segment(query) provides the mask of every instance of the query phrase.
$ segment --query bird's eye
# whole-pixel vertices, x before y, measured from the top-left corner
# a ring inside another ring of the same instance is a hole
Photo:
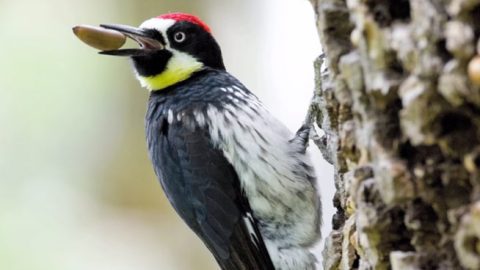
[[[177,43],[181,43],[185,41],[186,37],[186,34],[183,32],[176,32],[174,35],[174,39]]]

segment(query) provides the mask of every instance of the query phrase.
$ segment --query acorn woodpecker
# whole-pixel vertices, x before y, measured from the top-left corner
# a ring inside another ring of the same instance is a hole
[[[320,238],[321,206],[315,183],[316,179],[306,149],[309,136],[309,126],[305,125],[294,135],[265,108],[255,95],[225,70],[220,48],[207,25],[195,16],[182,13],[170,13],[144,21],[139,28],[114,24],[103,24],[103,28],[119,31],[139,44],[141,48],[119,49],[99,52],[106,55],[127,56],[131,58],[137,78],[150,92],[146,117],[146,135],[149,154],[156,174],[169,200],[177,212],[193,231],[197,234],[212,253],[222,269],[259,269],[306,270],[315,269],[315,258],[308,249]]]

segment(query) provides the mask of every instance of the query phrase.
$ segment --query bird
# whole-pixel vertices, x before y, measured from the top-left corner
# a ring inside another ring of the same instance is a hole
[[[178,214],[190,228],[203,242],[213,255],[221,269],[236,270],[256,269],[261,270],[315,270],[316,259],[309,249],[320,239],[321,213],[321,203],[312,162],[306,150],[311,127],[305,123],[295,134],[268,111],[261,101],[237,79],[226,71],[220,47],[213,35],[211,28],[199,18],[190,14],[177,12],[164,14],[147,20],[138,27],[119,24],[100,24],[103,28],[120,32],[137,43],[140,47],[99,51],[104,55],[127,57],[131,59],[134,72],[141,85],[149,90],[148,104],[145,119],[145,128],[148,154],[157,177],[169,201]]]

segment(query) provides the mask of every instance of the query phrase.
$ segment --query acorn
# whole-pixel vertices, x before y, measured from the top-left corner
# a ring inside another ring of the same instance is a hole
[[[72,28],[75,35],[82,41],[88,45],[92,47],[103,51],[114,50],[121,48],[125,44],[126,40],[126,36],[123,34],[117,31],[94,26],[86,25],[79,25]]]

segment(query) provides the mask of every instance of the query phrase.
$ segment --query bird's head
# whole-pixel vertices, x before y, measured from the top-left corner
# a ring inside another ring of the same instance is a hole
[[[152,91],[161,90],[187,79],[194,73],[206,67],[225,70],[220,48],[212,35],[209,27],[197,17],[183,13],[169,13],[145,21],[138,28],[129,26],[114,24],[101,24],[102,27],[118,31],[137,42],[141,48],[133,49],[121,49],[101,52],[101,54],[120,56],[126,56],[131,57],[137,77],[143,86]]]

